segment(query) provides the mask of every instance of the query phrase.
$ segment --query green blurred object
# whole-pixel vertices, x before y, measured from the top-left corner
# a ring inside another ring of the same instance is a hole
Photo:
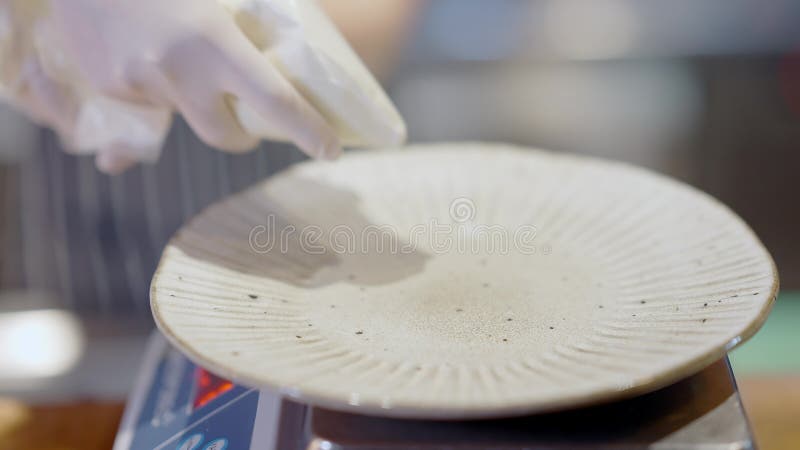
[[[800,291],[792,291],[780,294],[769,317],[761,330],[750,340],[731,352],[730,360],[736,375],[800,372],[800,306]]]

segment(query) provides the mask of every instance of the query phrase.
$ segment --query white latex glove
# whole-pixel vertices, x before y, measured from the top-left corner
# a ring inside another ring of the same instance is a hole
[[[334,157],[340,152],[340,142],[350,145],[398,144],[406,137],[404,124],[384,93],[312,0],[32,0],[43,5],[31,30],[30,51],[15,49],[20,70],[12,84],[6,74],[6,94],[38,120],[54,127],[74,151],[98,153],[98,167],[107,171],[118,171],[138,160],[156,159],[173,111],[179,111],[202,139],[216,148],[235,151],[252,148],[260,137],[292,141],[313,157]],[[19,4],[30,0],[12,0],[10,8],[20,10]]]

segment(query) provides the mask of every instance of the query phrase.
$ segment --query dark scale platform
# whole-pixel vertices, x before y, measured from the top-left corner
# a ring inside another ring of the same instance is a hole
[[[720,360],[694,376],[652,393],[622,401],[564,412],[500,420],[438,422],[377,418],[310,407],[279,398],[271,392],[238,386],[198,368],[156,334],[152,339],[141,371],[138,385],[131,396],[114,449],[236,450],[249,448],[255,450],[385,450],[413,449],[528,450],[590,449],[723,450],[751,449],[755,446],[727,359]]]

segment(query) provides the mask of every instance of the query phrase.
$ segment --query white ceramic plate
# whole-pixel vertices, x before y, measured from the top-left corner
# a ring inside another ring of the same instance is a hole
[[[764,321],[777,292],[777,274],[768,252],[741,219],[712,198],[676,181],[630,166],[593,159],[487,144],[449,144],[348,154],[338,162],[305,163],[207,209],[180,231],[167,247],[152,284],[152,309],[160,329],[195,361],[223,375],[252,386],[270,386],[300,400],[332,408],[396,417],[449,418],[506,416],[582,405],[653,390],[698,371],[753,334]]]

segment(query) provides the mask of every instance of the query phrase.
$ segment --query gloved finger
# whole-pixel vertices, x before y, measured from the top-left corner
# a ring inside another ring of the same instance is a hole
[[[33,119],[53,128],[67,140],[73,131],[77,115],[77,102],[68,88],[49,78],[42,69],[38,61],[34,60],[26,64],[25,73],[26,84],[18,96],[18,101],[25,110]]]
[[[126,152],[123,148],[118,147],[110,149],[106,149],[99,151],[95,157],[95,166],[102,172],[111,175],[116,175],[123,172],[137,163],[136,159],[126,156]]]
[[[201,139],[208,144],[218,149],[233,152],[242,152],[252,150],[258,143],[258,139],[244,131],[234,115],[224,95],[220,93],[209,98],[200,98],[192,97],[189,93],[179,94],[174,97],[175,105],[190,126]]]
[[[153,66],[141,71],[136,78],[138,83],[147,85],[149,90],[157,95],[167,99],[171,105],[181,113],[194,132],[207,144],[219,149],[234,152],[241,152],[253,149],[258,144],[258,138],[251,135],[242,129],[231,108],[225,94],[218,87],[210,84],[218,80],[208,81],[200,77],[176,80],[166,74],[173,70],[168,65],[160,67]]]
[[[317,158],[334,158],[341,153],[341,148],[335,131],[325,120],[276,69],[249,43],[231,50],[227,56],[231,59],[227,76],[225,88],[241,102],[251,108],[293,142],[309,156]]]

